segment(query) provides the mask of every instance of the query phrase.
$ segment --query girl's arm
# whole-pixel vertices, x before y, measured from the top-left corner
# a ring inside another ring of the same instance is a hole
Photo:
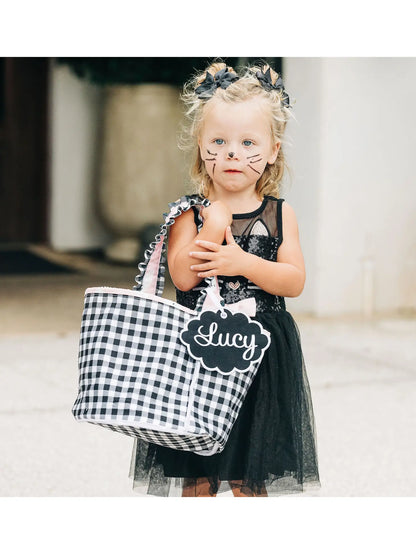
[[[282,205],[283,240],[278,251],[277,262],[265,260],[253,254],[247,253],[234,243],[230,229],[226,230],[227,247],[212,243],[204,242],[198,244],[210,251],[200,254],[198,258],[205,263],[192,264],[193,270],[200,278],[215,275],[225,275],[229,276],[242,275],[270,294],[288,297],[295,297],[300,295],[303,290],[306,276],[303,256],[300,245],[297,221],[293,208],[285,201]]]
[[[192,209],[181,215],[169,229],[168,254],[168,264],[169,270],[173,283],[179,290],[188,291],[200,283],[203,278],[199,276],[189,268],[193,263],[197,262],[201,263],[203,260],[190,257],[189,253],[192,251],[196,253],[201,252],[208,252],[205,248],[196,244],[196,239],[204,240],[219,245],[223,243],[225,230],[232,220],[232,214],[225,205],[220,202],[214,202],[208,207],[203,209],[202,214],[204,221],[202,228],[198,234],[194,222],[194,214]]]
[[[290,297],[297,297],[303,292],[306,276],[304,260],[300,244],[298,226],[294,210],[286,201],[282,203],[282,211],[283,241],[279,247],[277,258],[277,263],[265,260],[251,254],[247,261],[247,267],[244,276],[269,293],[281,296]]]

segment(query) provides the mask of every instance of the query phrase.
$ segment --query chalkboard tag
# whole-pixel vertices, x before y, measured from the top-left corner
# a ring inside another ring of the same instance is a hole
[[[180,335],[180,339],[187,347],[190,356],[199,361],[203,367],[209,370],[215,370],[225,375],[233,371],[246,372],[255,364],[261,361],[265,351],[270,344],[270,333],[264,329],[259,322],[251,320],[248,316],[241,312],[233,313],[226,309],[216,311],[206,310],[201,312],[198,316],[189,320]]]

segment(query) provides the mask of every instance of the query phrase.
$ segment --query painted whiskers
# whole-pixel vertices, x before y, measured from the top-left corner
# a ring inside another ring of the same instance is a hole
[[[247,164],[247,166],[258,174],[261,175],[261,173],[254,168],[251,164],[254,164],[262,161],[263,158],[258,157],[262,154],[257,154],[255,155],[247,156],[246,159],[251,161]],[[208,156],[209,155],[214,157],[202,159],[205,162],[214,162],[213,167],[213,174],[215,173],[215,169],[216,165],[215,161],[218,154],[210,151],[207,149]],[[252,158],[256,158],[257,159],[252,159]]]

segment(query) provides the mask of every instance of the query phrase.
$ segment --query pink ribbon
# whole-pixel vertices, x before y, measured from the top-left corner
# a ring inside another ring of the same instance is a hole
[[[243,313],[249,317],[254,317],[256,314],[256,303],[255,298],[247,298],[235,303],[225,305],[225,308],[229,309],[232,313],[236,313],[240,312]]]
[[[230,304],[225,304],[224,307],[233,313],[237,313],[239,312],[243,313],[249,317],[254,317],[256,314],[256,303],[255,298],[249,298]],[[217,311],[222,308],[219,295],[217,289],[214,287],[208,287],[207,290],[206,298],[204,302],[202,310],[206,310]]]

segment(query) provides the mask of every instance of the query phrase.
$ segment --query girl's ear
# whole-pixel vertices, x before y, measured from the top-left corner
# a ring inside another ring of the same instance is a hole
[[[269,158],[268,159],[268,164],[272,165],[275,161],[276,161],[281,144],[282,143],[278,142],[273,145],[271,154]]]

